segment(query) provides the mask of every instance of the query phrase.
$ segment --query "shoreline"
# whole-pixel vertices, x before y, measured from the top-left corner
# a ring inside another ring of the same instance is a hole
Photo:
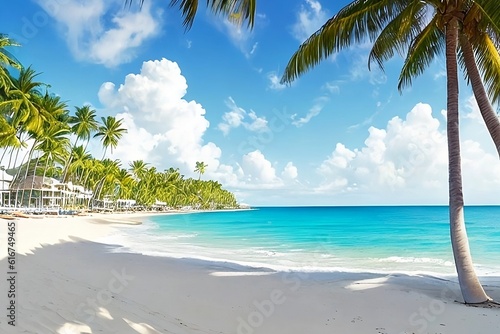
[[[467,307],[454,301],[461,299],[457,283],[437,277],[391,273],[387,274],[368,272],[279,272],[263,268],[254,268],[226,262],[210,262],[193,259],[181,259],[120,252],[119,247],[105,242],[106,238],[117,231],[117,222],[129,225],[157,213],[119,214],[37,219],[21,218],[16,221],[18,241],[17,263],[18,269],[17,329],[30,333],[94,333],[98,332],[135,333],[222,333],[229,334],[270,333],[395,333],[491,333],[500,331],[500,310]],[[500,301],[500,277],[490,277],[484,285],[491,297]],[[0,320],[0,329],[6,333],[14,333],[3,316]],[[0,233],[0,241],[6,240],[6,227]],[[6,256],[2,254],[1,265],[6,268]],[[5,291],[6,287],[2,282],[0,288]]]

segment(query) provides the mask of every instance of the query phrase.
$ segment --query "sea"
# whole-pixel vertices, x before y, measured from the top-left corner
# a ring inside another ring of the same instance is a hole
[[[140,253],[148,255],[202,260],[283,271],[330,272],[342,271],[346,272],[409,273],[445,276],[456,274],[449,234],[448,206],[351,206],[346,207],[260,207],[247,210],[200,212],[196,213],[157,215],[146,218],[140,226],[121,226],[111,241],[128,247],[118,247],[114,251]],[[465,219],[473,261],[480,276],[500,276],[500,206],[471,206],[465,208]]]

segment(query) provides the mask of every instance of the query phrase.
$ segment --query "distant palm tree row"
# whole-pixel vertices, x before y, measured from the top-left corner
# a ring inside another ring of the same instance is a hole
[[[162,172],[158,171],[141,160],[133,161],[127,168],[123,167],[120,161],[105,158],[108,148],[112,152],[126,132],[121,120],[111,116],[103,117],[98,122],[96,111],[89,106],[75,107],[75,115],[70,115],[68,104],[49,92],[49,85],[37,81],[38,74],[30,67],[24,68],[6,48],[18,45],[6,35],[0,34],[0,165],[3,179],[6,174],[11,176],[9,196],[2,196],[2,205],[42,206],[43,202],[35,199],[42,196],[45,180],[50,178],[58,181],[65,190],[64,185],[77,185],[83,188],[88,195],[88,200],[78,202],[79,207],[96,205],[102,207],[104,202],[115,203],[117,199],[132,200],[138,205],[145,207],[158,206],[180,207],[187,206],[206,209],[231,208],[238,206],[235,197],[218,182],[199,180],[207,166],[202,162],[197,162],[195,171],[200,174],[198,180],[186,178],[176,169],[171,168]],[[92,138],[100,140],[104,151],[102,159],[95,158],[86,150]],[[63,201],[68,207],[76,202]]]

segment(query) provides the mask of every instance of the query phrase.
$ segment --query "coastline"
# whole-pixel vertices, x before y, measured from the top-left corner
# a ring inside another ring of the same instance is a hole
[[[116,224],[136,224],[147,217],[159,213],[118,213],[71,217],[20,218],[16,220],[18,281],[17,324],[15,330],[7,324],[5,316],[0,318],[0,330],[6,333],[16,333],[23,330],[27,333],[138,333],[330,333],[491,333],[500,331],[500,314],[499,310],[467,307],[454,301],[461,300],[458,286],[455,282],[437,277],[419,275],[341,272],[316,273],[294,272],[278,272],[267,269],[246,267],[227,263],[188,259],[179,259],[115,252],[119,246],[105,243],[106,238],[116,232]],[[500,277],[488,277],[485,287],[490,297],[500,301]],[[0,234],[1,245],[5,245],[7,229],[3,227]],[[1,265],[7,269],[6,253],[2,251]],[[0,286],[3,292],[7,289],[4,280]]]

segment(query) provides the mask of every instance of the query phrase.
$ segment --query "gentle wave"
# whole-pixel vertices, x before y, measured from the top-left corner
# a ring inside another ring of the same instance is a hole
[[[384,262],[407,263],[424,263],[440,265],[449,266],[454,266],[453,262],[440,259],[432,258],[428,258],[404,257],[393,256],[385,258],[377,259],[375,261]]]
[[[337,271],[395,273],[423,273],[441,276],[456,275],[445,224],[442,219],[436,219],[436,211],[430,213],[437,223],[431,223],[430,218],[422,214],[419,219],[427,223],[416,225],[413,221],[401,222],[399,216],[412,217],[406,213],[391,214],[398,219],[394,221],[373,221],[372,214],[357,214],[356,220],[348,214],[349,222],[329,222],[331,212],[328,218],[314,216],[314,212],[308,210],[302,223],[295,213],[287,214],[287,210],[280,210],[279,214],[270,210],[254,210],[253,214],[262,216],[258,220],[238,212],[188,215],[175,219],[175,216],[159,217],[154,221],[146,221],[141,225],[130,227],[118,227],[119,233],[115,234],[106,242],[117,245],[125,245],[113,251],[140,253],[147,255],[197,259],[205,261],[272,269],[282,271],[325,272]],[[483,256],[475,257],[478,275],[500,276],[500,268],[492,254],[497,254],[492,244],[498,245],[488,235],[479,235],[476,231],[474,244],[482,247]],[[427,236],[428,229],[432,230],[432,237]],[[417,258],[411,254],[422,255]]]

